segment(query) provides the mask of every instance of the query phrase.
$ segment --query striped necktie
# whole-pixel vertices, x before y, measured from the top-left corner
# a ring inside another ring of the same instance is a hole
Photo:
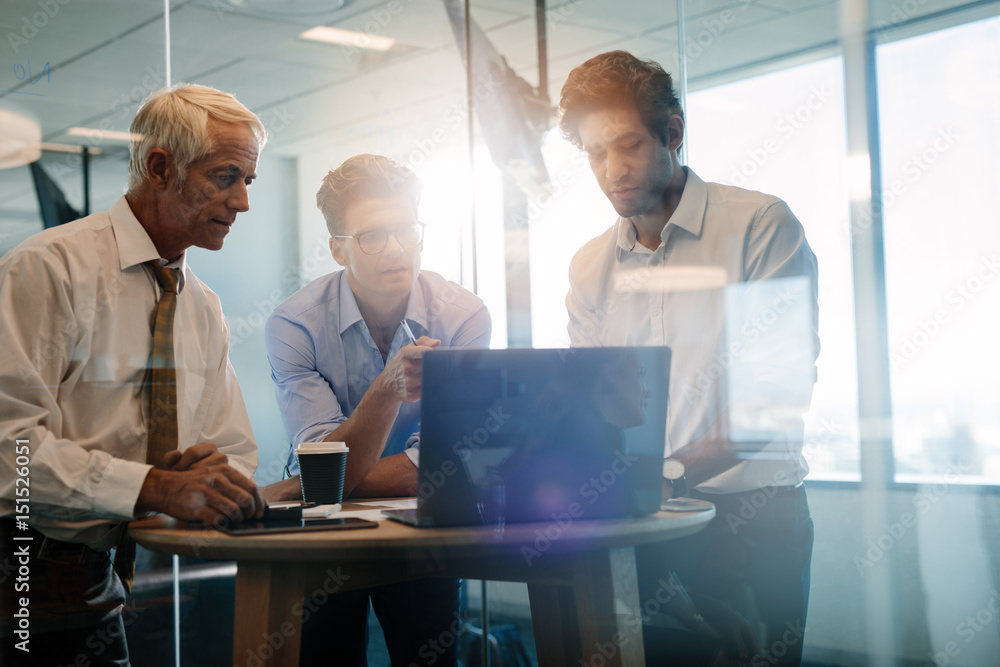
[[[176,373],[174,356],[173,333],[173,323],[179,287],[180,270],[163,267],[156,260],[145,263],[163,289],[155,310],[153,321],[153,343],[146,383],[150,386],[150,403],[146,462],[160,468],[164,467],[163,461],[166,453],[178,448]],[[135,563],[136,545],[129,535],[125,526],[118,542],[113,567],[127,592],[129,592],[135,575]]]
[[[147,454],[146,462],[162,469],[165,455],[178,447],[176,370],[174,359],[173,321],[176,308],[180,270],[163,267],[156,261],[146,263],[163,289],[156,307],[153,326],[153,341],[149,375],[150,399]]]

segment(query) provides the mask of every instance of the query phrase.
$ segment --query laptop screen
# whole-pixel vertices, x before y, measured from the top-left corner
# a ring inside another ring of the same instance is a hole
[[[436,525],[461,525],[635,516],[656,512],[659,507],[669,384],[670,352],[669,348],[638,348],[512,349],[502,350],[445,349],[427,352],[423,362],[421,418],[421,448],[418,492],[420,515],[430,517]]]

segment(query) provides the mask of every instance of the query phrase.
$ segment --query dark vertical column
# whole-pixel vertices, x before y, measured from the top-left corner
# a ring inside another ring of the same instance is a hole
[[[473,93],[473,74],[471,31],[471,11],[470,0],[464,0],[464,41],[466,72],[466,100],[468,113],[467,120],[468,166],[471,186],[470,199],[470,231],[472,292],[478,292],[478,276],[477,255],[478,251],[476,239],[475,188],[476,181],[475,174],[474,144],[475,140],[475,103]],[[461,256],[463,260],[460,265],[460,275],[465,279],[464,254],[464,244],[462,244],[463,250]]]
[[[82,216],[90,216],[90,153],[87,146],[83,146],[81,151],[83,183],[83,207]]]
[[[535,6],[536,10],[536,25],[538,64],[539,77],[538,90],[539,97],[543,99],[548,99],[548,81],[547,58],[547,34],[545,8],[546,4],[546,0],[536,0]]]

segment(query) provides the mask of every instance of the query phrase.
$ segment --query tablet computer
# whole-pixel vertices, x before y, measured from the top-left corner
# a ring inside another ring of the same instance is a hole
[[[263,521],[256,520],[230,524],[219,528],[224,533],[235,536],[268,534],[290,532],[355,529],[375,528],[379,523],[353,517],[346,518],[306,519],[278,520]]]

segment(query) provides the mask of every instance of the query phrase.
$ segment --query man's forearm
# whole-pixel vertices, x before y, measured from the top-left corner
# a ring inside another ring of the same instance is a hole
[[[735,453],[729,442],[722,442],[714,440],[701,439],[673,452],[671,457],[682,462],[685,467],[685,478],[689,486],[694,486],[714,477],[737,465],[741,460]]]
[[[749,438],[737,441],[732,440],[730,433],[730,413],[726,410],[702,437],[673,452],[670,456],[682,462],[685,466],[685,477],[688,484],[692,486],[699,484],[724,472],[744,461],[750,460],[764,451],[775,441],[774,433],[763,434],[757,439]],[[790,433],[795,423],[787,422],[785,433]],[[801,417],[797,417],[799,426],[801,430]],[[779,438],[777,442],[785,442]]]
[[[345,489],[345,498],[404,497],[416,495],[418,478],[417,469],[403,453],[380,459],[374,466],[370,473],[357,484],[349,494]],[[266,502],[287,501],[301,499],[300,480],[299,474],[261,488],[261,494]]]
[[[347,459],[344,488],[344,497],[350,496],[354,489],[373,469],[380,459],[393,424],[397,416],[401,403],[398,398],[388,392],[383,392],[379,386],[379,379],[376,379],[349,418],[325,438],[326,441],[341,441],[346,443],[350,450]]]
[[[290,478],[261,487],[260,491],[263,498],[268,503],[284,501],[302,500],[301,484],[299,475],[295,475]]]
[[[673,452],[670,456],[682,462],[685,467],[685,478],[688,486],[695,486],[737,465],[741,460],[729,439],[728,428],[728,415],[724,412],[702,437]]]
[[[397,497],[414,496],[417,492],[418,478],[417,469],[405,454],[401,453],[380,459],[369,474],[354,488],[352,496],[356,498],[367,497]]]

